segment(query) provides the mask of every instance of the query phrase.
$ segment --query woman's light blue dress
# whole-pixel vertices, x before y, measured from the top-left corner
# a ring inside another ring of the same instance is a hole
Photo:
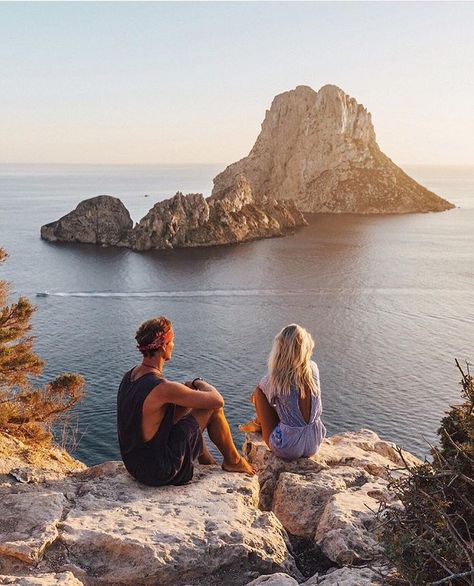
[[[312,395],[311,408],[311,413],[308,424],[304,419],[299,407],[297,387],[291,387],[290,393],[271,398],[268,389],[269,375],[265,375],[260,381],[258,385],[278,414],[280,421],[269,437],[269,443],[272,450],[278,457],[290,460],[315,455],[326,435],[326,430],[321,420],[322,407],[320,393],[319,371],[315,362],[311,362],[314,379],[317,385],[318,395]]]

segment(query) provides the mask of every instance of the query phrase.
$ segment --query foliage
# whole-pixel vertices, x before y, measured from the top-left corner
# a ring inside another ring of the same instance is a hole
[[[440,446],[432,448],[433,460],[416,467],[405,466],[405,473],[398,479],[392,479],[392,487],[404,507],[383,510],[383,538],[388,557],[409,584],[418,585],[430,584],[457,585],[465,584],[474,585],[474,379],[467,364],[466,373],[456,361],[462,376],[463,404],[453,406],[444,418],[438,431]]]
[[[31,318],[35,309],[28,299],[21,297],[14,303],[8,306],[8,284],[0,279],[0,430],[24,439],[43,443],[51,441],[52,437],[50,430],[52,424],[62,418],[82,398],[84,390],[84,379],[76,374],[66,373],[40,388],[35,387],[30,381],[31,378],[40,375],[45,364],[35,353],[33,348],[34,338],[30,335],[31,327]],[[4,262],[7,256],[4,250],[0,248],[0,264]]]

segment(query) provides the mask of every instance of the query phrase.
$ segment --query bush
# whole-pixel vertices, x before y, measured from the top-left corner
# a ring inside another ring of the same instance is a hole
[[[413,585],[436,584],[474,584],[474,380],[467,365],[466,373],[456,361],[462,376],[463,403],[452,407],[442,421],[438,432],[440,443],[439,447],[432,448],[432,461],[416,467],[406,467],[406,474],[399,479],[392,481],[391,486],[403,504],[402,508],[386,508],[383,513],[383,539],[388,558],[397,568],[401,576]]]
[[[25,440],[46,443],[52,440],[51,425],[66,416],[64,415],[82,399],[84,390],[84,379],[77,374],[65,373],[41,388],[34,387],[30,379],[39,375],[43,371],[44,363],[35,353],[33,349],[34,338],[30,335],[31,327],[30,321],[35,309],[27,298],[21,297],[14,303],[8,306],[8,284],[0,279],[0,430]],[[4,262],[7,256],[4,250],[0,248],[0,264]]]

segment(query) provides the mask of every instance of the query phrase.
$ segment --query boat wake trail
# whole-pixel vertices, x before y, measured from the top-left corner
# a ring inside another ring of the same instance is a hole
[[[85,291],[55,292],[45,291],[36,293],[36,297],[65,297],[88,298],[188,298],[211,297],[269,297],[305,295],[326,296],[340,295],[349,296],[380,295],[397,296],[409,295],[443,294],[465,294],[465,290],[404,288],[326,288],[322,289],[222,289],[200,290],[156,291],[132,291],[125,292],[103,291]]]
[[[192,290],[170,291],[126,292],[95,291],[87,292],[51,292],[47,291],[35,293],[37,297],[69,297],[92,298],[182,298],[205,297],[220,297],[259,296],[283,296],[308,293],[305,290],[298,291],[266,289],[240,290],[241,289],[225,290],[216,289],[212,290]]]

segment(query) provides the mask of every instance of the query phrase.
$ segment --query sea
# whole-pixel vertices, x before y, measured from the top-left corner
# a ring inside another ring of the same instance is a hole
[[[11,301],[21,295],[30,298],[37,307],[33,320],[36,352],[48,363],[37,384],[43,384],[62,372],[78,372],[86,378],[86,396],[69,419],[69,433],[56,432],[77,457],[90,465],[120,457],[116,436],[116,392],[124,372],[140,361],[133,336],[141,321],[160,314],[172,319],[176,335],[175,352],[165,371],[168,378],[181,381],[201,376],[219,388],[225,399],[225,410],[238,446],[244,439],[237,426],[253,416],[250,394],[266,370],[266,362],[275,334],[288,323],[299,323],[310,331],[315,341],[314,358],[320,367],[324,422],[330,434],[366,427],[422,457],[429,456],[430,446],[436,443],[439,424],[450,405],[461,402],[460,374],[454,363],[474,360],[474,167],[404,166],[405,171],[425,186],[456,204],[456,209],[440,213],[377,216],[320,214],[308,217],[309,225],[291,236],[211,248],[141,252],[90,245],[47,243],[40,239],[40,226],[69,212],[83,199],[104,193],[120,197],[136,222],[157,202],[171,196],[177,191],[211,193],[213,177],[223,169],[223,164],[183,166],[0,165],[0,243],[10,256],[0,269],[0,277],[11,283]]]

